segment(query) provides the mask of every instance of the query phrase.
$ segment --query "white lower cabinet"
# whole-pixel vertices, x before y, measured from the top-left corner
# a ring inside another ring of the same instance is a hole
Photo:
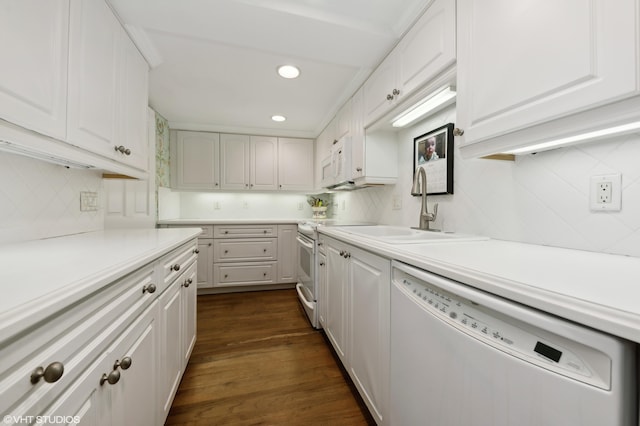
[[[214,225],[213,240],[213,288],[247,287],[248,286],[295,283],[297,279],[297,256],[296,247],[297,225],[277,224],[251,225],[235,224]]]
[[[196,241],[193,240],[120,279],[107,284],[81,301],[52,315],[40,325],[17,335],[0,347],[0,411],[4,424],[34,423],[41,424],[137,425],[148,426],[163,424],[194,345],[196,333],[196,284],[197,280]]]
[[[326,247],[326,278],[322,277],[322,265],[320,271],[321,277],[320,316],[325,315],[323,327],[334,348],[375,420],[379,424],[388,424],[389,402],[390,314],[390,260],[372,254],[368,252],[328,237],[325,241]]]

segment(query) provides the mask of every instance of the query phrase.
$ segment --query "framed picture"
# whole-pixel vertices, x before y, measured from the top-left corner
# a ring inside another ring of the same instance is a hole
[[[424,167],[427,178],[427,194],[453,194],[453,132],[454,124],[450,123],[430,131],[418,137],[414,138],[414,148],[413,175],[417,171],[418,167]]]

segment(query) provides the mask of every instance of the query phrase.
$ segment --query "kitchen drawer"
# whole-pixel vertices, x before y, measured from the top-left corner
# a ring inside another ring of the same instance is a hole
[[[241,285],[248,285],[271,284],[276,283],[277,269],[277,262],[255,262],[253,263],[238,263],[214,264],[214,287],[223,287]]]
[[[250,261],[272,261],[277,260],[277,238],[263,238],[259,239],[214,239],[214,263],[223,262]]]
[[[161,260],[161,265],[163,277],[163,286],[161,293],[172,282],[177,278],[182,271],[193,263],[197,258],[197,239],[182,246],[170,253],[164,256]]]
[[[270,225],[214,225],[214,238],[245,238],[268,237],[277,237],[277,225],[274,224]]]
[[[156,289],[152,287],[154,274],[153,264],[113,283],[60,313],[47,318],[26,333],[18,336],[0,347],[0,414],[19,416],[39,414],[83,372],[89,365],[126,327],[127,323],[153,303],[157,296]],[[62,364],[64,369],[62,376],[56,381],[48,383],[42,377],[34,384],[31,380],[32,373],[39,367],[46,368],[56,362]]]

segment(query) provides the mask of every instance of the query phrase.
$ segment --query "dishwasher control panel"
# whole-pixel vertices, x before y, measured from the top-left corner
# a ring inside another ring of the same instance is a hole
[[[397,287],[424,309],[441,320],[448,323],[460,331],[513,356],[542,367],[605,389],[609,388],[609,381],[595,373],[586,360],[573,351],[568,346],[575,347],[576,343],[566,338],[538,328],[534,325],[522,322],[519,318],[510,317],[480,304],[473,300],[455,294],[429,282],[418,278],[398,269],[393,270],[393,280]],[[588,354],[591,349],[584,347]],[[450,281],[456,285],[461,286],[461,284]],[[590,354],[588,359],[594,359]],[[602,362],[608,362],[603,358]]]

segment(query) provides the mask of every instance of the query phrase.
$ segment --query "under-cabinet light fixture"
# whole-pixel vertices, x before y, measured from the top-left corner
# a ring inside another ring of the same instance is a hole
[[[8,141],[0,139],[0,151],[16,154],[24,156],[69,168],[86,169],[94,168],[94,166],[80,163],[70,160],[51,154],[27,147],[24,147]]]
[[[585,142],[592,141],[609,136],[628,134],[640,130],[640,121],[621,125],[579,134],[524,147],[511,150],[504,152],[507,154],[526,154],[546,150],[553,148],[570,145],[579,142]]]
[[[404,112],[393,120],[392,125],[394,127],[403,127],[410,124],[454,98],[455,98],[456,94],[455,90],[450,86],[449,86],[436,92],[427,98],[421,101]]]

